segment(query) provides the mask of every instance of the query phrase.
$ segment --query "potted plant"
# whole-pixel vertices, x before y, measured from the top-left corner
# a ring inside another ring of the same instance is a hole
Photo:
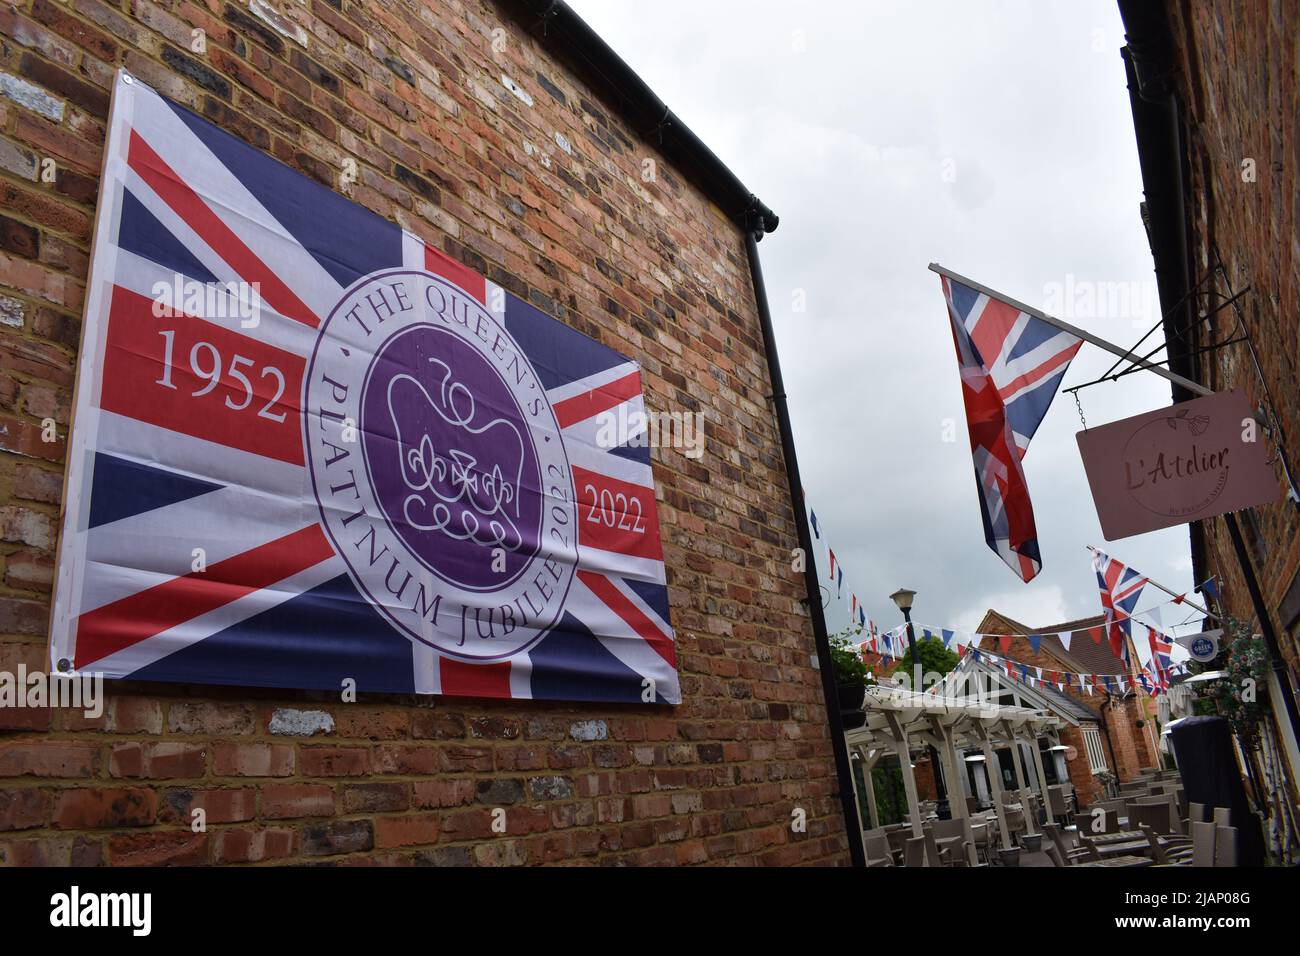
[[[868,678],[867,668],[858,650],[846,634],[837,634],[830,639],[831,662],[837,686],[838,705],[845,730],[857,729],[865,724],[866,716],[862,709]]]

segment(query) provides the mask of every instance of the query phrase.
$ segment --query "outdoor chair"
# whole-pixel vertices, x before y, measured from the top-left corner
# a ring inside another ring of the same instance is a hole
[[[1236,827],[1215,825],[1215,848],[1214,867],[1237,867],[1237,831]]]
[[[1222,826],[1226,827],[1232,825],[1231,816],[1231,809],[1227,807],[1215,807],[1213,810],[1213,823],[1217,826]]]
[[[1130,829],[1142,824],[1150,825],[1158,834],[1167,835],[1174,833],[1175,829],[1173,820],[1175,815],[1173,808],[1169,801],[1162,799],[1139,800],[1130,807],[1129,813]]]
[[[946,840],[943,848],[936,837],[932,823],[927,823],[924,827],[924,834],[923,838],[926,852],[927,865],[931,867],[944,867],[952,865],[951,859],[955,848]]]
[[[1026,829],[1024,810],[1004,810],[1008,834],[1016,845],[1020,844],[1021,838]]]
[[[974,868],[990,865],[986,862],[981,862],[979,856],[979,832],[987,833],[988,827],[984,824],[973,824],[969,818],[964,818],[962,822],[963,836],[963,847],[964,861],[956,865],[960,865]]]
[[[948,866],[966,866],[971,864],[970,852],[971,838],[971,828],[970,821],[964,817],[955,817],[951,819],[937,819],[933,825],[935,829],[935,841],[941,849],[949,848]]]
[[[1091,839],[1085,835],[1081,833],[1079,839],[1081,846],[1083,852],[1078,856],[1074,861],[1085,860],[1099,862],[1104,859]]]
[[[992,852],[992,828],[990,824],[970,824],[972,844],[972,854],[975,858],[978,865],[990,865]],[[977,862],[982,859],[982,863]]]
[[[1215,862],[1216,840],[1216,824],[1208,822],[1200,822],[1192,824],[1193,851],[1189,865],[1197,867],[1213,867]]]
[[[1146,824],[1141,824],[1141,829],[1150,846],[1152,857],[1156,865],[1163,866],[1185,865],[1190,862],[1192,850],[1191,844],[1184,840],[1174,840],[1164,839],[1150,826]]]
[[[886,836],[892,852],[896,860],[903,860],[905,856],[906,841],[911,837],[911,830],[903,825],[886,831]]]
[[[924,837],[911,837],[906,839],[904,855],[904,867],[926,867],[926,841]]]
[[[981,805],[978,797],[972,796],[965,797],[968,813],[972,815],[980,811]]]
[[[1058,847],[1053,843],[1048,842],[1045,847],[1045,852],[1055,867],[1065,867],[1069,865],[1062,857]]]
[[[1125,801],[1121,799],[1103,801],[1098,804],[1108,811],[1113,811],[1116,817],[1117,824],[1121,822],[1120,817],[1127,817],[1127,807]]]
[[[1190,823],[1199,822],[1205,822],[1206,818],[1205,809],[1205,805],[1197,802],[1192,802],[1188,804],[1188,812],[1185,819]]]
[[[865,831],[863,837],[868,866],[894,866],[894,858],[886,833],[879,830]]]
[[[1088,833],[1113,833],[1119,831],[1119,812],[1109,808],[1103,803],[1095,803],[1079,813],[1075,821],[1081,835]],[[1100,830],[1094,829],[1094,823],[1099,812],[1102,825]]]
[[[1045,824],[1044,831],[1049,840],[1047,846],[1049,857],[1054,850],[1059,860],[1059,864],[1055,858],[1053,862],[1060,866],[1069,866],[1077,859],[1089,857],[1089,851],[1085,848],[1071,849],[1066,842],[1061,828],[1054,824]]]
[[[1048,788],[1048,802],[1053,816],[1064,822],[1069,822],[1073,815],[1070,809],[1063,787],[1055,786]]]

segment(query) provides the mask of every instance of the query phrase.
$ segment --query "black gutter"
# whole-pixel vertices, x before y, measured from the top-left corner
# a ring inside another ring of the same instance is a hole
[[[808,594],[824,700],[827,712],[851,859],[854,866],[866,866],[865,852],[849,753],[839,706],[839,696],[832,664],[828,632],[822,603],[811,533],[803,500],[801,480],[783,380],[759,258],[757,244],[763,234],[760,210],[755,206],[752,226],[746,233],[746,246],[773,393],[772,397],[777,417],[800,548],[805,558],[805,586]],[[873,786],[869,775],[864,775],[864,786]]]
[[[526,30],[582,80],[646,141],[654,145],[671,165],[705,193],[738,227],[749,231],[751,210],[757,208],[764,233],[775,232],[780,218],[756,198],[734,173],[654,93],[648,85],[562,0],[498,0]]]
[[[768,368],[799,544],[805,559],[805,582],[847,836],[852,865],[862,867],[866,862],[851,765],[840,712],[812,542],[775,337],[756,244],[780,224],[777,215],[757,198],[705,144],[659,99],[642,79],[562,0],[498,0],[547,50],[581,79],[641,136],[656,147],[673,168],[699,188],[744,232],[751,276]]]

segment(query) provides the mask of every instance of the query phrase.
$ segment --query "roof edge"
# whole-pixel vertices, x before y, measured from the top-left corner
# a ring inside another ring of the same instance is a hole
[[[671,163],[742,229],[760,236],[775,231],[780,220],[651,89],[622,58],[562,0],[496,0],[540,45],[578,76],[647,142],[654,144]]]

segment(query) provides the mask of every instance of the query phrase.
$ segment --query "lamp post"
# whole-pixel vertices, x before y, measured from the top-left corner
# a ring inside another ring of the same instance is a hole
[[[904,615],[910,652],[913,662],[913,676],[912,691],[918,693],[922,692],[923,673],[910,612],[916,592],[905,588],[900,588],[889,596]],[[951,819],[951,810],[948,802],[945,785],[941,775],[937,752],[932,744],[927,746],[932,772],[935,783],[937,800],[936,812],[941,819]]]

